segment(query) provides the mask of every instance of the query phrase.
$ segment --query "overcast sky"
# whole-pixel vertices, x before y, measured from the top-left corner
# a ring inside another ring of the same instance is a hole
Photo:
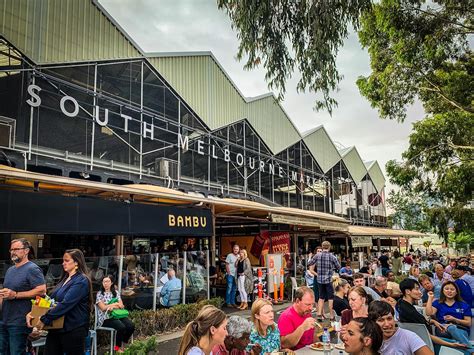
[[[242,92],[247,97],[257,96],[269,92],[264,76],[265,72],[263,68],[250,71],[243,70],[243,62],[238,62],[235,58],[238,46],[238,42],[235,32],[231,29],[230,20],[224,12],[217,10],[216,0],[99,0],[102,5],[145,52],[211,51]],[[391,159],[400,159],[402,153],[408,146],[408,139],[413,123],[423,117],[423,110],[420,104],[409,109],[407,120],[401,124],[394,121],[380,119],[376,110],[371,108],[367,100],[360,95],[355,82],[358,76],[370,74],[369,59],[367,52],[360,47],[356,34],[352,34],[346,41],[345,45],[340,51],[337,62],[339,71],[345,77],[340,83],[340,90],[334,96],[340,105],[334,111],[332,117],[326,112],[313,112],[315,94],[296,94],[297,73],[287,84],[287,93],[282,105],[298,129],[302,132],[323,124],[335,143],[347,147],[355,145],[364,161],[377,160],[385,173],[385,163]],[[387,194],[392,187],[387,181]]]

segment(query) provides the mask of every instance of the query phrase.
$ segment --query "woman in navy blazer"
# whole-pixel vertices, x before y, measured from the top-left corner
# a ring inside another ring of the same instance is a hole
[[[39,319],[36,329],[40,330],[46,325],[50,325],[54,320],[64,316],[64,325],[62,329],[53,330],[49,330],[46,340],[45,349],[45,354],[50,355],[62,354],[71,355],[83,355],[85,350],[85,339],[88,333],[90,319],[91,307],[93,304],[91,279],[89,279],[84,257],[83,253],[78,249],[71,249],[66,251],[63,257],[63,264],[64,274],[59,283],[50,295],[58,304]],[[27,314],[27,323],[30,324],[31,318],[31,314]]]

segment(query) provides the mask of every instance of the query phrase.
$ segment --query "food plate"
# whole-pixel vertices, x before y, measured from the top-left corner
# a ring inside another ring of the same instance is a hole
[[[338,343],[340,344],[336,344],[335,347],[336,349],[341,350],[345,350],[345,348],[344,343]]]
[[[317,351],[324,351],[324,344],[321,342],[317,342],[315,343],[314,343],[309,346],[310,348],[311,349]],[[325,349],[329,351],[332,350],[333,350],[334,346],[331,344],[329,344],[329,349]]]

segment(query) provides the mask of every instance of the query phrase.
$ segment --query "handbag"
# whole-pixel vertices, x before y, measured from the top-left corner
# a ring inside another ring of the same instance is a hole
[[[115,309],[111,311],[110,314],[109,318],[114,319],[120,319],[125,318],[129,316],[129,314],[128,310],[124,309]]]
[[[125,309],[113,309],[109,314],[109,319],[120,319],[125,318],[129,316],[129,311]],[[111,304],[119,302],[117,298],[113,298],[106,304]]]

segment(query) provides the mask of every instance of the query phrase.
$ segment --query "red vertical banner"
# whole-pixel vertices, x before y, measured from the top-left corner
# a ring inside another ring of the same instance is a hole
[[[269,245],[269,241],[270,235],[269,231],[261,231],[261,233],[254,238],[252,245],[250,250],[251,254],[260,259],[260,263],[263,267],[265,263],[265,261],[264,263],[265,257],[264,256],[268,253]]]

